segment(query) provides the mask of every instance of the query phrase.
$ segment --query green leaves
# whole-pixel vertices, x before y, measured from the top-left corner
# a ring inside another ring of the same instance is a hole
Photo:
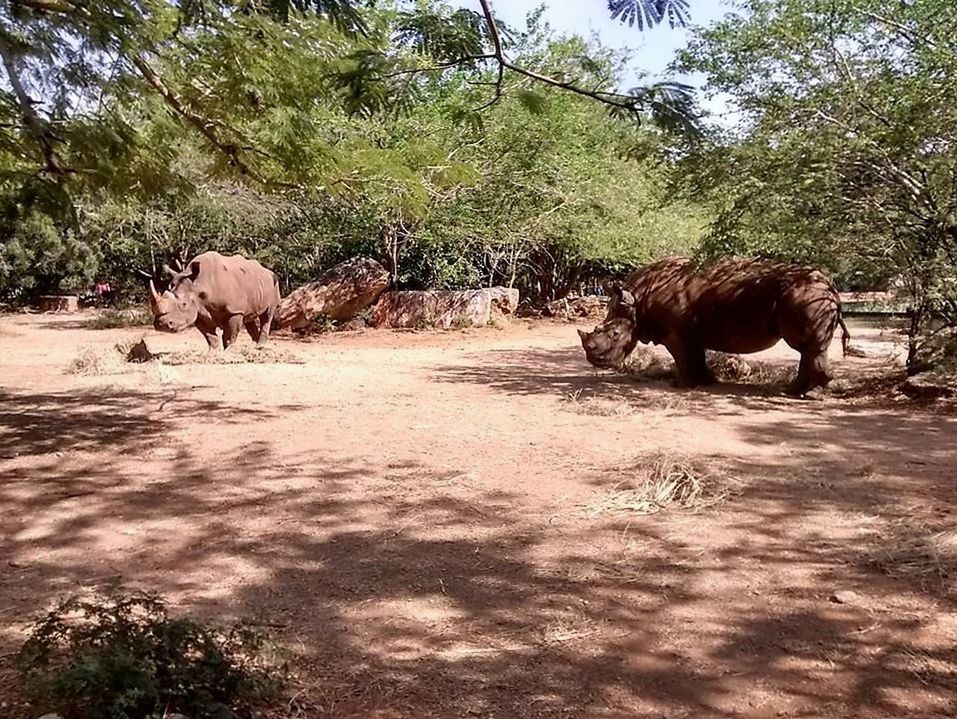
[[[446,6],[430,5],[399,13],[395,28],[395,39],[397,43],[441,63],[453,61],[466,60],[484,55],[488,32],[484,17],[479,13],[464,8],[452,11]]]
[[[725,138],[724,146],[693,152],[684,164],[688,186],[697,197],[710,195],[720,214],[709,246],[716,251],[766,254],[825,265],[848,285],[870,289],[893,281],[906,289],[910,306],[928,309],[924,321],[936,312],[938,320],[957,325],[957,296],[947,281],[957,256],[957,232],[952,231],[957,204],[957,161],[957,52],[950,34],[957,25],[957,7],[945,0],[897,3],[868,0],[851,3],[823,3],[816,0],[750,1],[748,12],[701,31],[682,57],[682,69],[707,72],[711,90],[729,95],[736,106],[746,110],[746,120]]]
[[[540,115],[545,113],[547,100],[543,94],[529,89],[522,88],[515,92],[516,98],[527,111],[535,115]]]

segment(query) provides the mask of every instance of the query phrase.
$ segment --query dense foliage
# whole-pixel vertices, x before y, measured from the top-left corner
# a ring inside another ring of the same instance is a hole
[[[101,274],[129,293],[138,290],[131,269],[157,266],[171,251],[233,250],[258,257],[279,272],[288,290],[348,255],[371,254],[386,264],[400,287],[450,287],[494,283],[514,284],[541,301],[564,294],[585,274],[613,269],[695,243],[707,219],[694,203],[672,201],[666,186],[666,168],[650,158],[664,130],[693,132],[690,106],[680,86],[658,85],[620,93],[615,89],[624,60],[578,38],[555,37],[535,13],[523,30],[488,24],[482,14],[428,2],[368,7],[363,3],[231,2],[227,0],[83,3],[71,0],[23,0],[0,6],[0,47],[11,91],[0,93],[0,291],[9,300],[78,286]],[[640,24],[682,20],[686,2],[618,3],[621,19]]]
[[[844,286],[861,289],[894,288],[905,296],[912,311],[910,366],[917,370],[957,323],[957,8],[951,0],[746,0],[738,13],[701,32],[682,55],[682,67],[706,72],[711,90],[727,94],[738,117],[732,128],[700,146],[683,161],[679,179],[696,198],[708,197],[716,215],[706,245],[711,255],[760,254],[816,263],[835,271]]]

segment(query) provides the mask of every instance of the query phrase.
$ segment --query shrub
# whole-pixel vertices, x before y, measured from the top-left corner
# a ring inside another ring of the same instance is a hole
[[[54,709],[68,719],[155,719],[177,711],[198,719],[222,712],[224,706],[243,712],[275,695],[285,679],[285,667],[269,656],[267,636],[247,624],[239,623],[222,632],[185,619],[170,617],[163,602],[156,595],[137,593],[82,600],[74,598],[63,602],[33,626],[30,636],[16,657],[24,693],[45,710]]]

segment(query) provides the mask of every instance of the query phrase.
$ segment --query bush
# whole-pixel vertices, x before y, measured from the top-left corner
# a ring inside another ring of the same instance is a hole
[[[184,619],[170,618],[163,602],[155,595],[138,593],[87,600],[69,599],[34,624],[30,636],[16,657],[24,693],[45,711],[55,710],[68,719],[155,719],[177,711],[196,718],[209,717],[227,707],[243,712],[275,695],[285,679],[285,667],[269,656],[267,636],[246,624],[239,623],[222,632]]]
[[[124,310],[107,309],[101,312],[91,323],[92,329],[112,329],[147,326],[152,325],[153,317],[148,310],[140,308],[131,308]]]

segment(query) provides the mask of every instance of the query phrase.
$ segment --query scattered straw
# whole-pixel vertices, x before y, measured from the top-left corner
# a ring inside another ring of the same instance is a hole
[[[671,377],[674,372],[674,365],[670,360],[660,355],[650,348],[638,346],[629,357],[624,373],[643,379],[650,380],[662,379]]]
[[[900,520],[891,526],[888,532],[882,532],[880,546],[868,556],[869,562],[887,575],[917,584],[926,590],[947,594],[957,591],[957,527],[942,528],[916,524],[909,520]]]
[[[921,649],[905,649],[900,652],[899,659],[902,665],[902,669],[910,673],[925,686],[943,686],[957,690],[957,665],[954,654],[949,649],[933,652]]]
[[[707,363],[717,381],[758,385],[784,385],[790,383],[796,375],[796,368],[791,362],[787,365],[776,364],[762,361],[748,360],[738,355],[716,352],[707,352]]]
[[[199,364],[207,365],[234,364],[303,364],[304,360],[289,351],[268,345],[263,347],[251,345],[238,345],[223,351],[193,350],[175,351],[159,355],[159,361],[168,365],[176,365]]]
[[[564,405],[573,411],[583,415],[613,417],[623,417],[633,415],[635,411],[635,407],[625,400],[616,400],[604,397],[582,397],[582,390],[579,389],[565,398]]]
[[[640,464],[633,476],[618,482],[611,489],[604,492],[586,508],[590,516],[621,512],[644,514],[653,514],[665,509],[697,511],[717,505],[736,493],[732,482],[722,474],[684,458],[661,453]]]

